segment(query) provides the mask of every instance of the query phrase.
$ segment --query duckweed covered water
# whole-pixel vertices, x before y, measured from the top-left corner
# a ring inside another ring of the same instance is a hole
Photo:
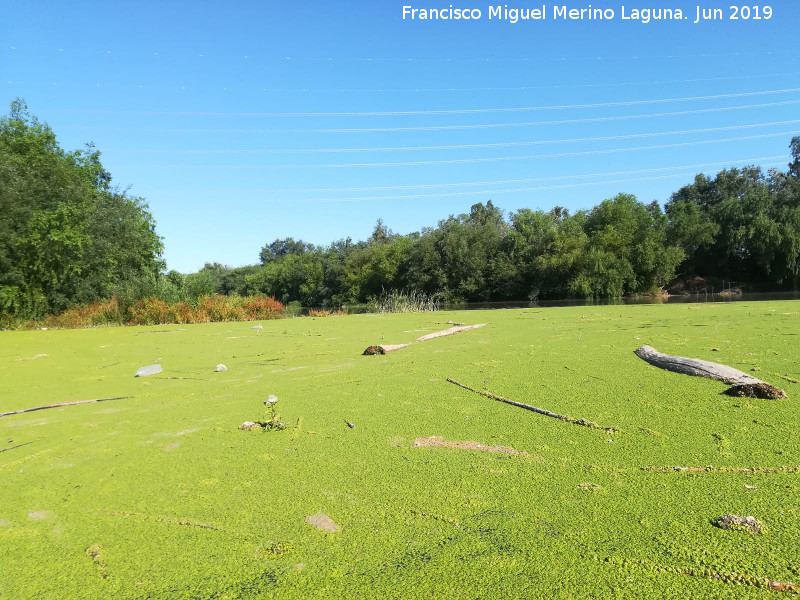
[[[0,597],[5,598],[593,598],[775,598],[793,591],[777,584],[800,583],[800,410],[800,301],[750,303],[582,307],[309,318],[265,322],[260,331],[245,323],[0,333],[0,413],[69,400],[128,398],[0,417]],[[645,343],[667,353],[721,362],[787,390],[788,400],[761,400],[723,396],[724,383],[661,371],[638,359],[632,351]],[[525,411],[449,384],[447,377],[498,396],[619,429],[613,434]],[[401,344],[450,326],[446,322],[489,323],[487,327],[417,344],[382,356],[360,356],[369,344]],[[263,420],[268,395],[274,394],[284,430],[239,431],[242,422]],[[713,521],[726,514],[753,516],[767,526],[760,534],[719,529]],[[162,373],[134,379],[138,367],[162,364]],[[433,435],[450,444],[413,444]],[[339,529],[313,526],[326,518]]]

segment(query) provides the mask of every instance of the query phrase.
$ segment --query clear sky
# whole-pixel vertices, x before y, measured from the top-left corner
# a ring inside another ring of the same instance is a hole
[[[614,19],[554,20],[554,3],[508,2],[509,9],[545,8],[546,19],[512,22],[489,17],[490,2],[468,0],[451,6],[481,10],[480,20],[403,20],[403,7],[449,9],[451,2],[376,0],[284,2],[12,2],[0,0],[0,82],[4,111],[15,96],[24,98],[35,115],[50,124],[67,150],[94,141],[116,183],[148,201],[165,242],[168,267],[189,273],[211,260],[234,266],[257,263],[260,247],[278,237],[293,237],[321,245],[346,237],[365,240],[379,217],[396,233],[411,233],[490,199],[504,210],[590,207],[622,191],[662,203],[697,174],[750,163],[786,169],[790,137],[800,134],[800,65],[797,48],[800,8],[798,0],[772,0],[772,19],[766,19],[765,5],[749,2],[749,19],[732,20],[731,0],[702,2],[704,9],[722,8],[722,19],[694,23],[698,4],[682,0],[569,2],[566,7],[613,9]],[[622,5],[628,17],[637,9],[683,10],[684,20],[622,20]]]

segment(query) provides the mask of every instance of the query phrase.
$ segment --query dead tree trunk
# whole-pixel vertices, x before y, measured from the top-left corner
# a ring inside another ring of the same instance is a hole
[[[764,398],[774,399],[786,397],[786,392],[734,368],[708,361],[665,354],[659,352],[649,346],[643,346],[634,351],[637,356],[652,365],[665,370],[683,374],[713,379],[722,381],[732,386],[723,393],[733,396]]]

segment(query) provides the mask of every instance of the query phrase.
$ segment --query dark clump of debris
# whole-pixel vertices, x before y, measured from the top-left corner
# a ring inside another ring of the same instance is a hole
[[[765,383],[753,383],[751,384],[740,384],[732,386],[723,393],[730,396],[766,399],[782,399],[787,397],[786,393],[780,389]]]
[[[744,517],[730,514],[725,514],[713,521],[715,526],[725,530],[745,531],[751,533],[760,533],[766,528],[763,522],[756,519],[752,516],[748,516]]]

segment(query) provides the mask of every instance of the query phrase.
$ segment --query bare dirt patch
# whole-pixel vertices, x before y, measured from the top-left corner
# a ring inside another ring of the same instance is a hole
[[[306,516],[305,521],[318,529],[318,530],[326,532],[336,532],[341,528],[335,523],[334,523],[330,517],[322,513]]]
[[[443,447],[467,450],[484,451],[489,452],[528,456],[527,452],[517,450],[513,448],[504,446],[489,446],[481,444],[475,441],[446,441],[442,436],[429,436],[431,437],[418,438],[412,443],[412,447]]]

